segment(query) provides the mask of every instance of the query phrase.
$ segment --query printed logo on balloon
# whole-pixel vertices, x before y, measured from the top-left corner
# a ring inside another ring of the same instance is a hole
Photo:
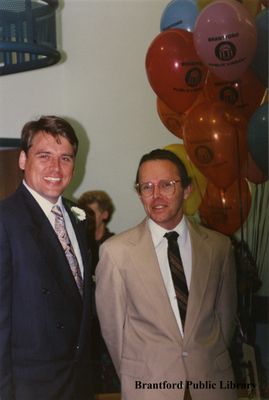
[[[215,50],[215,54],[218,59],[222,61],[229,61],[233,59],[235,57],[236,53],[236,48],[232,42],[222,42],[216,46]],[[225,66],[225,64],[221,64],[221,66]],[[207,39],[210,41],[212,39],[211,38]],[[209,63],[209,65],[215,65]],[[223,40],[225,37],[226,36],[223,36]],[[213,41],[215,38],[212,38]],[[237,34],[238,35],[233,35],[235,36],[239,35]]]
[[[250,67],[242,75],[240,78],[234,80],[228,81],[218,77],[210,71],[207,77],[204,89],[206,98],[212,101],[220,101],[235,108],[242,113],[247,120],[250,118],[255,111],[261,104],[264,98],[266,92],[266,88]]]
[[[256,49],[257,37],[255,19],[246,8],[235,0],[216,0],[203,9],[196,19],[194,30],[194,45],[199,56],[212,73],[220,77],[229,81],[240,77],[250,64],[253,58]]]
[[[215,185],[220,188],[228,188],[240,175],[242,167],[247,158],[247,122],[240,112],[220,102],[213,102],[205,101],[192,108],[188,113],[183,126],[183,138],[187,153],[191,160],[202,173]]]
[[[180,29],[170,29],[159,34],[153,41],[149,47],[146,57],[146,71],[149,82],[152,88],[159,98],[172,110],[178,113],[182,113],[189,109],[194,103],[203,88],[205,80],[207,69],[203,64],[197,54],[193,44],[193,33]]]

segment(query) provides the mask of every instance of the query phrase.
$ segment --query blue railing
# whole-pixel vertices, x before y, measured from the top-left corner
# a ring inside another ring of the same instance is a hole
[[[56,20],[55,11],[58,6],[58,0],[0,0],[0,75],[15,73],[49,66],[57,63],[60,59],[60,53],[57,49],[56,34]]]

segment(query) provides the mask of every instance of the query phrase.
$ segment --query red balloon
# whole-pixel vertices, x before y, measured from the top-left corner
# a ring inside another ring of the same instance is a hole
[[[180,29],[170,29],[160,33],[153,41],[149,47],[146,57],[146,71],[149,82],[152,88],[159,98],[170,108],[177,113],[181,113],[190,108],[203,88],[207,70],[198,57],[193,44],[193,33]]]
[[[246,219],[249,213],[251,205],[251,196],[248,184],[244,179],[239,179],[232,184],[228,189],[219,189],[212,183],[208,181],[207,189],[199,208],[199,213],[202,224],[210,228],[227,235],[231,235],[237,231]]]
[[[247,123],[244,117],[236,110],[222,103],[216,103],[204,102],[193,108],[188,114],[184,122],[183,133],[183,138],[186,150],[191,160],[204,175],[219,188],[227,188],[239,177],[243,164],[247,157],[248,152],[247,143]]]
[[[233,81],[226,81],[218,77],[212,73],[209,73],[206,81],[204,90],[208,99],[212,101],[221,101],[241,111],[244,116],[249,119],[255,111],[261,104],[265,94],[266,88],[251,69],[249,68],[241,77]]]
[[[253,159],[250,153],[248,153],[248,155],[247,159],[244,164],[241,172],[241,176],[246,178],[251,182],[256,184],[260,184],[263,183],[268,180],[268,176],[259,168]]]

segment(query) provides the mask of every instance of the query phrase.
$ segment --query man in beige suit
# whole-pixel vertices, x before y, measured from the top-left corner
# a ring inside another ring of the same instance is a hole
[[[137,226],[106,241],[101,247],[100,258],[96,273],[97,282],[96,295],[97,309],[103,335],[121,381],[122,400],[229,400],[236,399],[236,388],[228,349],[234,329],[236,312],[236,287],[235,268],[230,241],[226,236],[189,222],[183,214],[183,202],[188,196],[191,190],[191,183],[184,166],[177,156],[170,151],[157,149],[143,156],[139,164],[136,181],[136,188],[148,217]],[[187,287],[186,318],[182,316],[177,297],[168,256],[168,239],[163,235],[174,230],[179,236],[176,240],[179,247]]]

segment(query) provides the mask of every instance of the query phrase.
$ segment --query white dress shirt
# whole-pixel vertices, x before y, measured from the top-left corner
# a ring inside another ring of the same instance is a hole
[[[67,231],[75,253],[76,257],[78,261],[80,270],[83,278],[83,266],[82,259],[78,243],[71,221],[69,216],[63,204],[61,195],[58,199],[57,203],[53,204],[38,193],[27,185],[27,184],[24,180],[23,183],[24,185],[34,198],[37,202],[49,220],[54,230],[55,230],[55,215],[51,212],[53,205],[58,205],[61,209],[64,219]]]
[[[181,319],[179,311],[170,269],[167,252],[168,246],[168,241],[163,235],[169,231],[156,224],[153,220],[149,219],[148,224],[151,234],[155,249],[159,264],[160,269],[170,302],[180,331],[183,337],[183,332]],[[192,268],[192,259],[191,244],[188,227],[184,216],[179,224],[173,229],[170,231],[176,231],[179,235],[178,240],[179,248],[188,289],[190,289],[190,285]]]

